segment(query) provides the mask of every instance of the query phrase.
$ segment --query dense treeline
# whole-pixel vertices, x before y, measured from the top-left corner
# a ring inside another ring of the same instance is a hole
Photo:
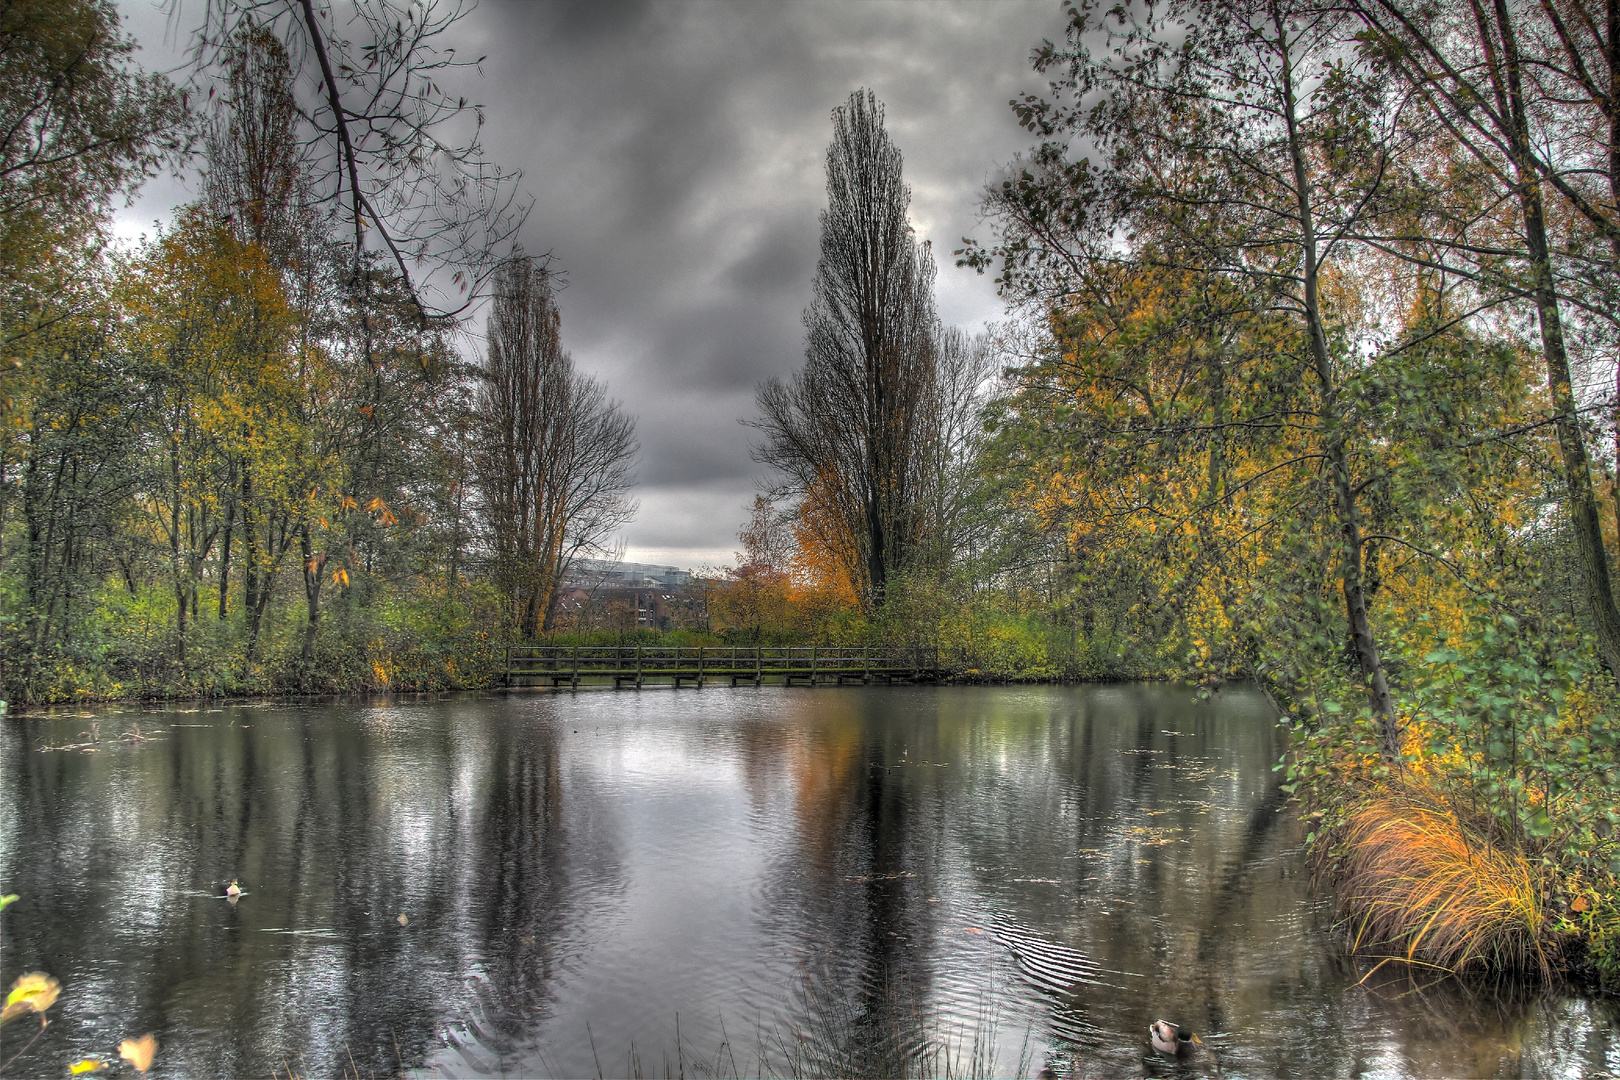
[[[1614,72],[1617,25],[1581,3],[1513,5],[1263,3],[1072,7],[1068,38],[1035,54],[1052,92],[1014,102],[1020,118],[1042,141],[986,201],[1000,239],[964,250],[965,262],[999,271],[999,287],[1035,330],[1031,355],[1008,374],[986,468],[1030,531],[1061,543],[1060,586],[1167,672],[1255,677],[1296,726],[1287,784],[1317,807],[1321,850],[1344,876],[1361,943],[1453,967],[1482,963],[1546,970],[1583,955],[1611,979],[1620,973],[1617,717],[1613,513],[1604,527],[1597,490],[1613,494],[1614,255],[1616,134],[1612,99],[1583,92],[1576,73]],[[1458,865],[1481,849],[1500,861]]]
[[[356,12],[367,38],[333,40],[297,6],[215,5],[197,41],[197,79],[210,89],[202,112],[170,81],[135,70],[111,4],[8,1],[0,11],[4,53],[4,443],[0,448],[0,586],[5,600],[0,646],[5,698],[25,704],[120,696],[487,685],[505,631],[534,632],[534,592],[513,568],[498,497],[510,491],[500,439],[515,373],[535,368],[564,401],[545,401],[547,489],[528,493],[567,550],[548,555],[551,576],[624,520],[632,425],[557,349],[555,306],[546,317],[554,346],[540,361],[513,338],[514,285],[545,274],[508,245],[522,214],[511,176],[482,161],[476,140],[451,143],[446,134],[473,106],[440,93],[434,78],[456,63],[439,41],[456,19],[378,1]],[[203,195],[154,236],[126,249],[108,244],[109,208],[155,168],[199,166]],[[495,293],[488,366],[462,359],[478,350],[459,314],[489,286]],[[527,305],[551,303],[543,289]]]
[[[1156,5],[1072,4],[1067,38],[1033,54],[1050,90],[1011,103],[1038,142],[984,198],[994,242],[966,242],[960,262],[994,274],[1013,318],[995,337],[1004,372],[981,411],[986,433],[953,468],[972,497],[971,525],[936,558],[844,575],[870,618],[842,629],[920,640],[993,674],[1257,679],[1296,729],[1285,785],[1313,807],[1318,850],[1341,875],[1361,943],[1451,967],[1481,964],[1542,969],[1589,962],[1608,980],[1620,976],[1618,624],[1610,574],[1617,549],[1615,256],[1620,253],[1620,119],[1612,95],[1620,30],[1611,11],[1583,3],[1422,4],[1181,1]],[[854,423],[827,411],[884,387],[883,349],[846,349],[830,363],[825,311],[860,310],[828,302],[842,247],[871,251],[859,232],[880,215],[839,213],[848,140],[843,113],[829,158],[829,201],[804,371],[792,387],[766,386],[763,459],[793,476],[783,508],[758,507],[735,586],[768,598],[774,568],[780,620],[814,618],[821,527],[831,518],[851,552],[872,552],[854,514],[827,514],[827,489],[861,491],[831,455],[863,449],[868,492],[899,481],[882,440],[903,427],[868,407]],[[934,352],[911,346],[910,376],[925,383]],[[872,139],[867,166],[879,172],[892,152]],[[884,325],[861,312],[850,327]],[[773,526],[798,542],[770,543]]]

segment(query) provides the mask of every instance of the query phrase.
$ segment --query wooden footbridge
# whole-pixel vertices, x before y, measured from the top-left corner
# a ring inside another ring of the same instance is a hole
[[[768,647],[580,646],[510,646],[506,648],[505,683],[510,687],[606,685],[642,687],[647,684],[702,687],[711,680],[728,680],[732,687],[745,683],[756,686],[769,682],[786,685],[937,681],[945,675],[934,652],[903,653],[868,649],[815,646]]]

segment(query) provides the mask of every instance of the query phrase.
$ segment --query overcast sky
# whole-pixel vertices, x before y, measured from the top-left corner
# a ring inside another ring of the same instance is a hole
[[[640,514],[624,535],[628,559],[696,567],[731,562],[737,531],[763,473],[749,456],[755,385],[767,377],[789,375],[803,360],[803,315],[816,262],[831,111],[860,86],[877,93],[913,193],[912,222],[937,252],[939,312],[946,322],[972,329],[1001,316],[991,280],[951,265],[962,235],[989,236],[977,213],[980,191],[1031,138],[1015,122],[1008,99],[1044,86],[1027,61],[1032,47],[1064,29],[1058,0],[727,3],[686,0],[619,3],[487,0],[456,28],[458,49],[487,55],[478,95],[487,107],[486,147],[492,159],[523,171],[523,188],[536,201],[522,238],[529,253],[551,252],[568,283],[560,298],[564,342],[582,369],[603,379],[638,421]],[[161,11],[150,0],[125,0],[120,8],[149,68],[167,68],[179,56]],[[189,197],[185,184],[154,181],[119,218],[119,232],[132,237]],[[179,22],[202,12],[202,0],[183,0]]]

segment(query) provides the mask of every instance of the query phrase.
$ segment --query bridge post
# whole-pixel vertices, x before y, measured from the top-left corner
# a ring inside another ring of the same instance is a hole
[[[810,684],[812,687],[816,685],[817,677],[817,646],[812,645],[811,650],[811,663]]]
[[[571,689],[577,690],[579,683],[579,662],[580,658],[579,654],[580,646],[576,644],[573,648],[572,662]]]
[[[703,688],[704,680],[704,660],[706,647],[700,646],[699,651],[696,686],[701,690]]]

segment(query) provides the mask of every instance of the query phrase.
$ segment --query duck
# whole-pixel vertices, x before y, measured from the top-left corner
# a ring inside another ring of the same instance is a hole
[[[1194,1045],[1202,1045],[1202,1040],[1189,1029],[1158,1018],[1150,1026],[1150,1040],[1155,1051],[1172,1056],[1184,1056],[1190,1052]]]
[[[224,895],[229,899],[234,900],[240,897],[243,891],[240,887],[237,880],[233,879],[226,889]]]

